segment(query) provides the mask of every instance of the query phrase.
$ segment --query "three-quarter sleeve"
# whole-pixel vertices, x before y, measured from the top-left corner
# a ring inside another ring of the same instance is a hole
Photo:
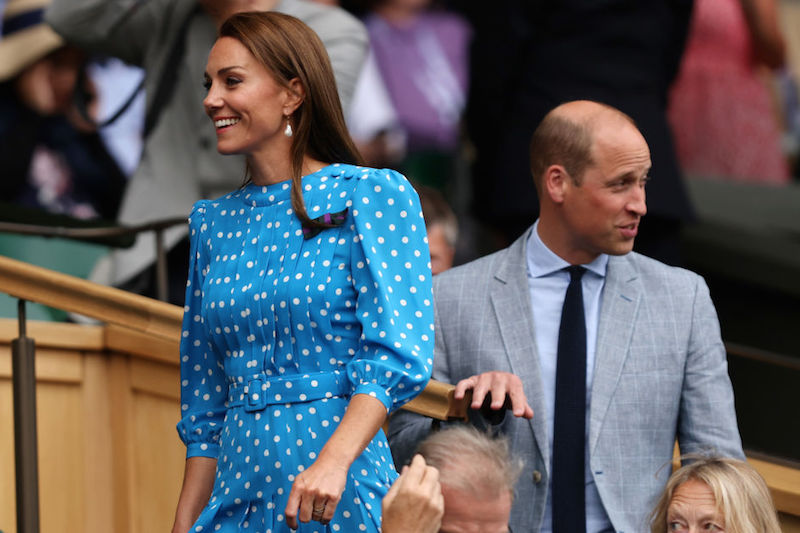
[[[190,235],[190,262],[186,293],[180,349],[181,393],[181,420],[177,426],[180,437],[187,447],[187,457],[202,456],[216,458],[219,452],[219,437],[226,410],[227,389],[222,361],[210,344],[202,313],[203,297],[203,281],[208,268],[206,209],[208,201],[200,201],[195,204],[189,217]]]
[[[432,371],[434,337],[431,272],[427,236],[418,196],[405,177],[392,170],[375,169],[360,176],[353,195],[351,206],[355,232],[352,245],[351,264],[354,287],[357,293],[355,314],[362,327],[359,349],[347,367],[352,386],[352,394],[368,394],[382,401],[389,411],[396,409],[420,393],[429,379]]]

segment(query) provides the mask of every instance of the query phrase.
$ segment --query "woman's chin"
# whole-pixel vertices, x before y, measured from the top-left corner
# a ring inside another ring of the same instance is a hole
[[[235,155],[241,153],[237,148],[228,146],[218,143],[217,150],[220,154],[225,155]]]

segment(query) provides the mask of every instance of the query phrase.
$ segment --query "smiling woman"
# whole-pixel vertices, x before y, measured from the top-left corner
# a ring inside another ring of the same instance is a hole
[[[781,533],[775,509],[769,491],[762,477],[746,462],[734,459],[709,457],[699,459],[679,469],[672,474],[656,507],[651,515],[651,533],[680,532],[684,533],[706,531],[734,533]]]
[[[418,197],[406,179],[396,172],[355,166],[359,157],[346,130],[328,57],[317,36],[299,20],[277,12],[236,14],[224,23],[207,63],[205,110],[215,126],[219,152],[246,156],[248,181],[242,188],[216,200],[197,202],[190,218],[191,256],[181,348],[182,419],[177,428],[187,447],[186,471],[173,531],[272,532],[379,531],[381,499],[397,475],[381,426],[387,414],[420,393],[431,374],[433,331],[431,276],[425,228]]]

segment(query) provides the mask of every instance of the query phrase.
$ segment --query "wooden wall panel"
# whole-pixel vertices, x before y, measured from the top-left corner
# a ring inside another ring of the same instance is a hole
[[[90,411],[84,406],[80,384],[69,384],[50,382],[40,382],[37,389],[37,396],[40,497],[40,509],[41,531],[49,533],[73,533],[77,531],[86,531],[86,498],[84,470],[85,462],[84,449],[84,414]]]
[[[39,471],[40,520],[42,531],[48,533],[71,533],[75,531],[85,531],[84,448],[84,417],[87,410],[82,398],[83,370],[83,356],[79,351],[41,348],[37,351],[36,371],[37,377],[37,420]],[[0,346],[0,462],[3,466],[0,470],[0,530],[10,533],[16,529],[16,508],[14,472],[13,395],[11,377],[11,358],[9,346]]]
[[[10,359],[8,347],[3,345],[0,349],[0,530],[7,532],[15,531],[16,527],[14,449],[12,383],[8,376],[10,372]],[[6,364],[9,371],[4,372]]]
[[[176,401],[144,392],[138,392],[133,395],[133,418],[132,437],[137,444],[133,452],[133,480],[132,492],[135,496],[134,501],[135,512],[132,517],[132,531],[136,533],[147,533],[157,531],[168,531],[172,524],[182,481],[185,453],[185,448],[179,439],[175,426],[178,419],[178,405]]]

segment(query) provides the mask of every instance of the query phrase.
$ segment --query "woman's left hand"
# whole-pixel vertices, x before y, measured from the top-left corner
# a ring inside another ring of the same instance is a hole
[[[333,517],[346,483],[349,465],[325,460],[321,455],[308,469],[297,475],[291,489],[285,513],[287,525],[293,529],[297,529],[300,522],[318,521],[323,524],[328,524]]]

